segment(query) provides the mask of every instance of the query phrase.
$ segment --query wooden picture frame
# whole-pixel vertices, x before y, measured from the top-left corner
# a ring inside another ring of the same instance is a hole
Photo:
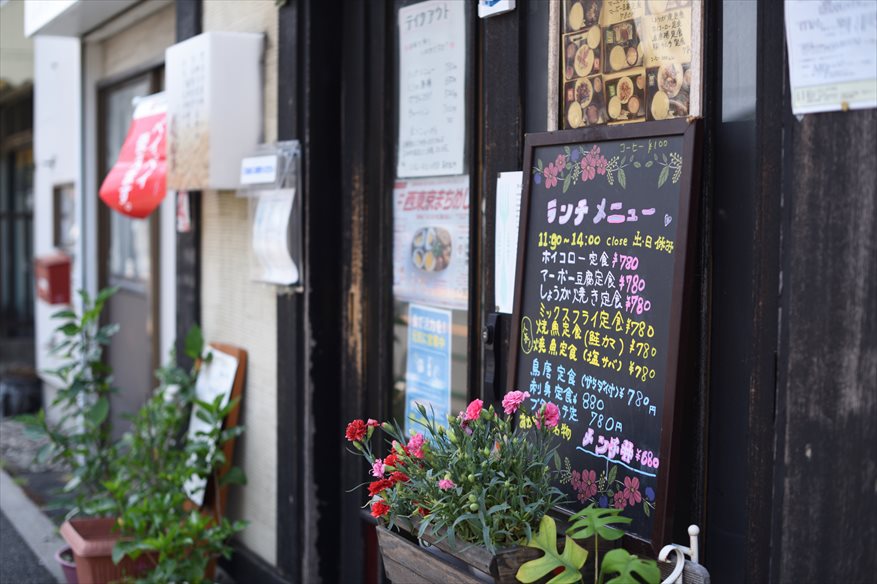
[[[681,154],[685,162],[680,162],[679,182],[678,207],[672,220],[676,222],[673,257],[663,262],[672,262],[672,273],[669,282],[661,280],[656,288],[663,285],[669,300],[664,359],[655,358],[655,370],[663,366],[664,376],[660,386],[662,398],[660,415],[652,414],[661,421],[659,454],[660,466],[655,469],[653,477],[654,512],[644,514],[647,519],[642,523],[653,526],[648,535],[627,533],[624,544],[629,549],[655,556],[663,545],[670,543],[675,492],[675,483],[680,421],[678,417],[684,388],[677,388],[678,373],[686,364],[685,354],[679,350],[685,325],[684,319],[697,317],[686,313],[683,308],[692,301],[695,235],[698,213],[698,197],[691,196],[695,185],[699,185],[700,119],[691,118],[678,120],[607,126],[525,135],[523,189],[521,206],[514,308],[511,333],[511,352],[508,365],[507,390],[528,390],[527,380],[522,380],[523,360],[534,358],[522,345],[522,322],[528,313],[524,306],[535,301],[526,293],[527,278],[533,278],[533,270],[540,266],[527,266],[527,251],[537,248],[536,239],[537,235],[533,230],[534,183],[542,184],[542,170],[535,180],[536,164],[541,167],[541,160],[534,157],[540,148],[558,146],[569,155],[569,147],[617,144],[616,149],[628,142],[674,137],[681,137]],[[577,429],[593,428],[593,417],[590,423],[583,419],[578,421]],[[561,177],[561,184],[557,184],[556,192],[559,201],[566,191]],[[669,173],[664,173],[663,182],[658,175],[658,189],[668,181]],[[557,512],[567,515],[572,513],[574,509],[559,507]],[[662,162],[651,161],[649,172],[654,172]],[[575,445],[582,437],[576,434],[569,442]],[[613,188],[618,190],[621,183],[613,170],[616,182]],[[585,363],[583,371],[598,371]],[[611,459],[606,458],[607,476]],[[539,307],[543,300],[536,298],[535,305]],[[664,222],[663,229],[669,229],[669,223]],[[608,215],[610,207],[603,202]],[[637,170],[646,165],[640,162]],[[582,411],[577,403],[573,408]],[[624,190],[631,197],[638,196]],[[626,179],[628,186],[632,179]],[[572,168],[564,164],[565,169]],[[611,220],[607,220],[606,229]]]

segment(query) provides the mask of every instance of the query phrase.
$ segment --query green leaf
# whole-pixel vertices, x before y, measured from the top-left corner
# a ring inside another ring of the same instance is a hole
[[[563,193],[566,193],[571,184],[571,180],[574,174],[570,173],[569,173],[564,180],[563,187]]]
[[[242,485],[247,485],[247,479],[243,470],[239,467],[233,467],[220,478],[219,485],[222,486],[229,484]]]
[[[636,161],[634,161],[633,164],[635,168],[641,168],[642,164],[640,162]]]
[[[650,507],[648,503],[649,502],[643,501],[643,509],[646,516],[649,517],[650,515]]]
[[[615,482],[616,477],[618,468],[617,465],[613,465],[611,469],[609,470],[607,480],[610,485]]]
[[[200,328],[196,323],[189,330],[186,335],[185,342],[185,354],[190,358],[194,360],[199,358],[203,352],[204,342],[202,332]]]
[[[570,517],[571,525],[567,531],[567,535],[576,539],[592,538],[595,534],[604,539],[610,541],[620,539],[625,533],[612,525],[616,524],[631,524],[632,518],[620,516],[621,510],[613,508],[599,508],[592,504]]]
[[[669,166],[664,166],[659,176],[658,182],[658,186],[659,188],[666,182],[669,175]]]
[[[645,163],[645,167],[647,168],[651,167],[654,163],[654,162],[650,160]]]
[[[69,322],[59,327],[58,327],[57,331],[60,332],[66,336],[74,336],[80,332],[80,327],[73,323]]]
[[[658,584],[660,580],[660,571],[655,560],[643,559],[631,554],[622,548],[608,551],[603,559],[600,570],[600,581],[603,582],[605,574],[618,574],[605,584],[634,584],[641,582],[648,584]],[[640,579],[635,578],[634,575],[638,576]]]
[[[100,426],[107,417],[109,410],[109,400],[105,397],[101,397],[90,409],[85,412],[86,419],[94,426]]]
[[[626,175],[624,170],[619,168],[618,172],[618,176],[619,182],[623,188],[627,189],[626,188]]]
[[[519,581],[526,584],[534,582],[546,576],[558,568],[562,567],[563,571],[548,582],[552,584],[572,583],[581,581],[581,569],[588,557],[588,552],[573,541],[570,537],[566,537],[564,550],[561,554],[557,549],[557,542],[556,525],[553,519],[546,515],[541,520],[538,533],[525,545],[545,551],[544,555],[538,559],[527,562],[520,566],[516,576]]]
[[[55,319],[74,319],[78,317],[72,310],[66,309],[67,310],[62,310],[52,314],[50,318]]]
[[[109,298],[118,292],[119,288],[118,285],[114,287],[108,287],[100,290],[95,300],[95,305],[101,305],[106,302]]]

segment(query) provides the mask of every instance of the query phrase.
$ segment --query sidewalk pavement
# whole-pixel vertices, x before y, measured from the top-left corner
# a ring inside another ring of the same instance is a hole
[[[59,564],[53,560],[54,555],[63,545],[63,541],[58,534],[55,526],[25,494],[19,486],[4,470],[0,469],[0,584],[50,584],[66,582]]]

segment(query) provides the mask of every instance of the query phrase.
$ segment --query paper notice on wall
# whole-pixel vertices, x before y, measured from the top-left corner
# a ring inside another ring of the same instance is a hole
[[[424,303],[447,308],[466,310],[468,306],[469,258],[469,177],[465,175],[444,179],[422,179],[396,182],[394,189],[393,293],[398,300]]]
[[[417,428],[418,424],[412,422],[412,418],[423,419],[417,405],[423,405],[428,414],[436,420],[440,425],[444,425],[450,413],[451,397],[451,337],[452,315],[450,311],[414,304],[410,304],[408,314],[408,344],[406,374],[406,391],[405,424],[407,428]]]
[[[844,1],[786,0],[785,11],[793,114],[797,115],[820,112],[877,107],[877,4],[874,0]]]
[[[399,122],[397,178],[456,175],[463,173],[465,124],[465,62],[466,30],[465,15],[466,3],[454,0],[432,0],[401,8],[398,14],[399,38]]]
[[[522,171],[499,173],[497,180],[496,203],[495,258],[495,303],[497,312],[508,313],[513,313],[514,290],[516,274],[519,225],[522,185]]]
[[[256,207],[253,220],[252,239],[252,247],[256,262],[253,279],[286,286],[295,283],[299,280],[299,271],[289,253],[288,229],[296,189],[283,189],[281,190],[260,192],[255,199]]]

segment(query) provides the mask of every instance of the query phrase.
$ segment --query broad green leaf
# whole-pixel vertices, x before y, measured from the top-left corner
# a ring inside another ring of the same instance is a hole
[[[93,426],[100,426],[107,417],[109,410],[109,399],[102,397],[88,410],[84,413],[86,418]]]
[[[613,465],[611,469],[609,470],[607,480],[610,485],[615,482],[616,477],[618,468],[617,465]]]
[[[66,309],[67,310],[62,310],[52,314],[50,318],[55,319],[76,319],[76,314],[72,310]]]
[[[619,168],[618,172],[618,176],[619,182],[623,188],[627,189],[626,188],[626,175],[624,170]]]
[[[186,335],[185,342],[185,354],[190,358],[194,360],[199,358],[203,351],[204,343],[202,331],[198,325],[194,324],[190,328]]]
[[[658,584],[660,580],[660,571],[655,561],[650,559],[643,559],[631,554],[623,549],[619,548],[608,552],[603,559],[600,570],[600,583],[604,582],[604,577],[608,574],[618,574],[604,584],[638,584],[642,582],[646,584]],[[640,578],[635,578],[634,574]]]
[[[57,331],[60,332],[66,336],[74,336],[80,332],[80,327],[73,323],[69,322],[59,327],[58,327]]]
[[[620,516],[621,510],[613,508],[599,508],[592,504],[570,517],[571,525],[567,531],[567,535],[576,539],[592,538],[595,534],[604,539],[610,541],[620,539],[624,532],[617,528],[613,528],[611,524],[631,524],[632,518]]]
[[[227,484],[243,485],[247,485],[247,479],[243,470],[239,467],[233,467],[219,479],[219,485],[223,486]]]
[[[570,173],[569,173],[564,180],[563,185],[563,190],[562,188],[563,193],[566,193],[569,188],[571,184],[571,180],[574,174]]]
[[[669,175],[669,166],[664,166],[659,175],[658,184],[659,188],[665,183]]]
[[[588,552],[573,541],[570,537],[566,537],[564,550],[561,554],[557,548],[556,524],[552,518],[545,515],[540,523],[539,530],[526,545],[544,551],[544,555],[538,559],[527,562],[520,566],[516,576],[519,581],[526,584],[534,582],[548,575],[558,568],[563,568],[562,572],[550,580],[549,584],[559,584],[581,582],[581,569],[588,557]]]

